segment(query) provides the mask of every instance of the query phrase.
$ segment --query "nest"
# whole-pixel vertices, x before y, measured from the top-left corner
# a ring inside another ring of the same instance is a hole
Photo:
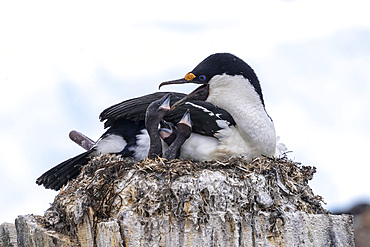
[[[304,166],[285,157],[279,158],[260,157],[249,161],[242,157],[236,157],[221,161],[207,161],[173,160],[169,161],[159,158],[152,160],[148,159],[138,162],[130,158],[124,158],[114,155],[104,155],[93,158],[82,170],[81,174],[61,190],[43,217],[38,220],[45,227],[72,236],[76,236],[77,226],[82,220],[87,209],[92,210],[94,217],[94,223],[114,218],[118,219],[120,214],[128,208],[141,217],[153,217],[170,213],[175,217],[188,217],[192,214],[199,223],[206,222],[208,214],[215,208],[219,211],[224,209],[224,204],[235,204],[239,214],[250,214],[254,215],[264,213],[274,215],[284,221],[282,216],[286,213],[299,211],[311,214],[330,213],[322,207],[323,197],[314,194],[308,184],[316,171],[316,167]],[[225,197],[223,205],[214,195],[214,188],[208,188],[206,182],[195,191],[183,193],[181,183],[188,178],[196,179],[207,177],[207,173],[217,175],[219,180],[219,188],[224,190]],[[195,209],[189,210],[189,201],[198,201]],[[239,193],[234,193],[233,187],[237,189]],[[240,187],[244,188],[241,193]]]

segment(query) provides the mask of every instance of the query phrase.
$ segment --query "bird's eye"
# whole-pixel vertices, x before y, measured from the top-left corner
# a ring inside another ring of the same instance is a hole
[[[201,75],[198,77],[200,81],[205,81],[206,80],[206,76],[205,75]]]

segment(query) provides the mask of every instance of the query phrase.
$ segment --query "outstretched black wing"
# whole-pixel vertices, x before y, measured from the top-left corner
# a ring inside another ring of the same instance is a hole
[[[127,100],[112,106],[104,110],[100,115],[100,121],[105,121],[104,126],[106,128],[111,126],[119,119],[125,119],[137,122],[145,120],[145,113],[147,108],[152,102],[161,98],[170,92],[157,92],[154,93]],[[171,100],[171,105],[186,96],[186,94],[180,93],[172,93]]]
[[[181,119],[186,111],[189,110],[192,122],[192,128],[194,133],[198,133],[203,135],[212,136],[226,124],[227,126],[235,125],[235,122],[230,114],[226,111],[210,103],[203,101],[199,101],[193,100],[179,106],[165,115],[164,120],[172,123],[176,125]],[[113,126],[116,121],[125,119],[136,122],[145,121],[145,113],[147,108],[152,102],[161,98],[170,92],[157,92],[128,100],[127,100],[112,106],[104,110],[100,115],[100,121],[105,121],[104,126],[105,128]],[[180,93],[175,93],[171,92],[172,96],[170,102],[171,106],[176,102],[186,96],[186,94]]]

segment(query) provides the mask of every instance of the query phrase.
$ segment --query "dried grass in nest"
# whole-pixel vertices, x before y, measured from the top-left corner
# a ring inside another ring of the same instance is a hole
[[[286,204],[294,205],[296,210],[312,214],[321,213],[329,213],[321,206],[323,198],[314,194],[308,185],[308,181],[312,179],[317,168],[309,166],[303,166],[299,163],[290,160],[286,157],[280,158],[270,158],[266,157],[256,158],[249,162],[244,157],[236,157],[221,161],[207,161],[203,162],[186,160],[173,160],[169,161],[159,158],[153,160],[147,159],[141,162],[137,162],[130,158],[124,158],[114,155],[103,155],[92,159],[88,165],[83,168],[81,174],[58,194],[50,208],[41,221],[45,226],[69,235],[74,236],[76,232],[76,224],[80,223],[87,207],[91,207],[94,213],[94,222],[105,220],[113,216],[113,212],[117,212],[122,204],[122,198],[117,186],[128,173],[132,176],[140,174],[149,180],[159,180],[168,185],[179,178],[186,175],[196,177],[203,170],[220,171],[235,179],[249,179],[251,175],[263,176],[265,181],[264,187],[274,202],[270,205],[265,205],[258,199],[260,191],[255,190],[250,192],[250,204],[242,206],[240,210],[255,214],[262,211],[280,215],[290,207],[282,207]],[[144,216],[151,216],[161,214],[176,206],[181,208],[181,205],[173,205],[173,195],[168,186],[160,191],[137,191],[131,202],[138,214]],[[205,204],[209,204],[207,200],[207,196],[204,191],[200,191]],[[121,204],[117,204],[117,199],[121,200]],[[204,219],[208,211],[204,210]],[[156,194],[153,202],[153,196],[149,193]]]

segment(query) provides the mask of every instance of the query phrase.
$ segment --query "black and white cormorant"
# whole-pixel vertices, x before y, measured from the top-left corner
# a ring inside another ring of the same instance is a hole
[[[231,116],[234,122],[230,124],[225,125],[223,121],[216,120],[219,129],[211,136],[201,134],[194,132],[181,148],[181,158],[187,159],[208,160],[240,155],[250,159],[261,155],[268,156],[280,155],[285,150],[285,146],[282,144],[277,145],[274,125],[272,120],[266,111],[261,87],[258,79],[254,71],[249,65],[239,58],[229,53],[218,53],[208,57],[199,64],[182,79],[164,82],[160,84],[160,87],[164,85],[190,83],[200,84],[202,85],[184,98],[177,102],[173,107],[184,104],[200,108],[202,107],[186,100],[201,96],[206,102],[227,111]],[[212,116],[214,113],[205,108],[203,112],[202,116]]]
[[[178,154],[182,159],[208,160],[240,155],[251,158],[263,155],[274,156],[276,148],[276,139],[274,125],[271,119],[266,112],[262,93],[258,78],[250,66],[234,55],[227,53],[217,53],[206,58],[182,79],[161,83],[160,87],[164,85],[186,83],[203,84],[188,95],[180,93],[171,93],[170,102],[171,110],[166,112],[163,117],[163,121],[175,127],[175,134],[178,129],[177,125],[183,117],[185,112],[189,111],[191,118],[191,137],[185,138]],[[71,179],[79,174],[82,166],[86,165],[90,158],[99,154],[114,153],[127,157],[131,156],[138,160],[142,160],[148,156],[150,145],[150,139],[145,124],[145,115],[148,107],[151,103],[164,97],[169,92],[157,92],[151,94],[124,101],[108,108],[100,114],[100,120],[105,121],[104,126],[109,129],[104,133],[91,150],[65,161],[46,172],[36,181],[38,185],[43,185],[47,188],[58,190]],[[164,154],[168,145],[163,144]],[[167,136],[162,132],[162,136]]]

